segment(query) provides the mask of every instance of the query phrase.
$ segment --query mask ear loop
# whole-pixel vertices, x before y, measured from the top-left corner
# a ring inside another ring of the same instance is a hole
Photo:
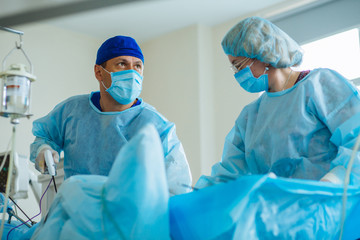
[[[248,64],[249,68],[251,68],[251,67],[254,63],[256,60],[255,58],[252,63],[249,65]]]
[[[110,72],[100,65],[99,65],[102,69],[111,75],[111,72]]]
[[[102,80],[101,82],[102,84],[106,91],[107,89],[108,91],[108,89],[103,82]]]
[[[264,73],[263,74],[267,73],[265,72],[269,70],[269,67],[265,67]]]
[[[107,71],[105,68],[100,65],[99,65],[101,68],[109,74],[110,74],[111,77],[111,72]],[[108,90],[108,89],[105,85],[103,81],[101,81],[102,84],[105,89]]]

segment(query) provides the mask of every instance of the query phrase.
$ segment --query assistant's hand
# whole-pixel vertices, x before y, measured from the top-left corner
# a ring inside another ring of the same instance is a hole
[[[339,165],[341,166],[337,166],[332,169],[324,176],[319,180],[325,182],[330,182],[336,184],[343,184],[344,182],[346,171],[346,170],[343,166]]]
[[[320,179],[320,181],[325,182],[332,182],[330,180],[326,179],[322,179],[324,178]]]
[[[55,163],[59,163],[59,154],[48,145],[44,145],[40,147],[40,150],[35,160],[35,167],[38,171],[42,173],[46,173],[48,171],[47,168],[45,161],[45,154],[44,154],[46,150],[50,150]]]

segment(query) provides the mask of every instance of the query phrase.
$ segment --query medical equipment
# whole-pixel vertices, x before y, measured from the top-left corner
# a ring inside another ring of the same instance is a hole
[[[53,158],[52,154],[50,150],[45,150],[44,154],[45,156],[45,160],[48,170],[49,175],[53,176],[52,177],[52,180],[54,184],[55,192],[56,193],[57,193],[56,182],[55,183],[56,169],[56,165]]]
[[[53,158],[52,154],[50,150],[45,150],[44,156],[45,154],[45,160],[48,170],[49,174],[52,176],[56,176],[56,165]]]
[[[29,160],[25,156],[15,153],[14,156],[14,169],[12,175],[13,181],[11,181],[10,190],[10,196],[16,199],[23,199],[28,197],[27,191],[28,193],[29,177],[28,164]],[[9,169],[10,157],[7,151],[0,154],[0,162],[5,164],[1,169],[0,176],[0,192],[5,193],[8,174],[9,174]]]
[[[11,117],[12,121],[18,122],[17,118],[24,117],[30,117],[29,110],[30,102],[31,82],[35,81],[36,77],[32,74],[33,72],[33,67],[30,60],[26,54],[22,47],[22,40],[21,36],[23,33],[19,34],[20,38],[20,45],[16,44],[15,48],[12,49],[3,60],[2,65],[2,72],[0,72],[1,86],[1,94],[0,115],[6,117]],[[31,73],[28,72],[24,64],[11,64],[9,68],[5,71],[6,63],[7,59],[16,48],[21,51],[27,60],[30,66]]]
[[[36,78],[33,74],[33,67],[31,62],[22,47],[23,43],[22,38],[23,32],[18,31],[0,26],[0,30],[18,34],[20,39],[20,43],[15,42],[15,47],[4,57],[2,64],[2,72],[0,72],[0,84],[1,88],[0,93],[0,116],[6,117],[10,117],[11,121],[13,125],[12,130],[11,144],[10,157],[8,158],[8,154],[4,154],[3,162],[7,169],[0,169],[0,171],[3,170],[3,179],[6,179],[6,183],[2,189],[5,194],[4,208],[0,230],[1,237],[3,233],[5,216],[7,212],[8,202],[9,197],[20,198],[26,198],[29,179],[28,172],[28,163],[27,159],[18,155],[15,149],[16,126],[19,122],[19,118],[25,117],[29,118],[31,115],[29,112],[30,102],[31,82],[35,81]],[[31,72],[28,72],[24,64],[11,64],[9,68],[5,70],[7,58],[12,54],[14,50],[19,50],[22,52],[30,66]]]
[[[41,174],[37,176],[34,183],[40,186],[40,191],[39,189],[40,197],[45,192],[47,193],[43,195],[42,201],[37,200],[40,205],[41,209],[41,217],[45,217],[48,212],[48,211],[56,196],[58,190],[61,186],[64,181],[64,169],[63,162],[64,164],[64,160],[62,157],[56,167],[56,175],[54,176],[48,173],[46,174]],[[49,182],[53,182],[50,185]]]
[[[25,65],[21,64],[14,64],[10,65],[9,69],[5,71],[5,58],[3,64],[3,72],[0,73],[1,83],[1,90],[2,88],[1,97],[0,113],[2,116],[15,118],[24,117],[29,117],[30,93],[30,86],[31,82],[35,80],[35,77],[27,72]]]

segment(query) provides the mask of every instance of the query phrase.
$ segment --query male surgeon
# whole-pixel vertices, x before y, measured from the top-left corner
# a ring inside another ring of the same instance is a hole
[[[183,193],[189,191],[183,186],[191,184],[191,176],[189,167],[183,147],[176,134],[175,124],[169,121],[153,107],[142,100],[139,96],[142,89],[144,62],[144,57],[138,44],[133,38],[126,36],[115,36],[105,41],[98,50],[94,72],[99,84],[100,91],[84,95],[73,96],[60,103],[47,115],[33,122],[33,133],[36,138],[31,145],[31,161],[35,163],[36,169],[43,173],[47,170],[44,156],[45,150],[50,150],[56,163],[59,163],[59,154],[64,151],[64,163],[65,179],[78,174],[93,174],[107,176],[120,149],[145,125],[150,123],[154,125],[160,136],[163,148],[169,191],[172,195]]]

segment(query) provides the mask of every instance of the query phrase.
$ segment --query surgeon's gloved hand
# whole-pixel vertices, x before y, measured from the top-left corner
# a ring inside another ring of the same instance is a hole
[[[48,169],[45,162],[45,152],[46,150],[50,150],[55,163],[59,163],[59,156],[58,152],[54,150],[48,145],[43,145],[39,147],[38,154],[35,160],[35,168],[40,172],[44,174],[44,173],[48,173]]]

